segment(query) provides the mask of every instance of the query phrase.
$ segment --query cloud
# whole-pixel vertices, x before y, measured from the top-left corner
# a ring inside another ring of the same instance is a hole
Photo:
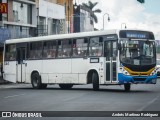
[[[111,19],[109,23],[108,21],[108,17],[106,14],[104,17],[104,28],[107,29],[121,29],[121,26],[123,29],[125,25],[121,23],[125,23],[126,24],[128,29],[137,29],[148,30],[153,31],[156,37],[156,39],[159,39],[160,41],[160,15],[152,13],[148,13],[144,5],[137,2],[137,0],[90,0],[94,2],[99,2],[99,5],[98,3],[97,8],[99,8],[103,11],[102,12],[101,14],[97,14],[98,19],[98,23],[94,25],[96,26],[95,27],[99,29],[103,29],[103,16],[105,13],[109,13],[110,19]],[[79,4],[80,4],[83,2],[87,3],[87,0],[78,0]]]

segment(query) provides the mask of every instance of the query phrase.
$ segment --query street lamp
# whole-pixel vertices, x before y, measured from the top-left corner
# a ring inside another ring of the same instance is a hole
[[[125,26],[125,30],[127,28],[126,23],[124,23],[121,24],[121,28],[122,30],[122,25],[124,24]]]
[[[103,31],[104,29],[104,16],[107,15],[108,15],[108,23],[110,20],[110,18],[108,13],[105,13],[103,16]]]
[[[76,8],[77,10],[78,4],[77,6],[76,0],[75,0],[75,4],[73,5],[75,10]]]

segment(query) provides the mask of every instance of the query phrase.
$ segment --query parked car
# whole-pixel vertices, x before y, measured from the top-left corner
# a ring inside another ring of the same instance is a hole
[[[160,77],[160,59],[157,59],[157,76]]]

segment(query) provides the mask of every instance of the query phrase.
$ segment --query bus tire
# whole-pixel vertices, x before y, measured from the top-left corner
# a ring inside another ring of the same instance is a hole
[[[130,83],[126,83],[125,85],[124,83],[124,89],[126,92],[130,91],[131,87],[131,84]]]
[[[42,88],[41,78],[38,72],[34,72],[31,76],[31,82],[32,86],[34,89],[38,89]]]
[[[41,88],[44,89],[48,88],[47,87],[47,84],[41,84]]]
[[[73,86],[73,84],[59,84],[59,87],[62,89],[71,89]]]
[[[95,72],[93,72],[92,77],[93,89],[94,91],[98,91],[99,89],[99,81],[98,74]]]

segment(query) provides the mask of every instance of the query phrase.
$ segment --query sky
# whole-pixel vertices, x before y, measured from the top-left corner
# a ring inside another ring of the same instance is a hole
[[[147,30],[151,31],[155,34],[155,38],[156,40],[160,40],[160,0],[145,0],[145,3],[143,4],[140,3],[135,0],[89,0],[93,2],[98,2],[98,5],[94,8],[99,8],[103,11],[101,13],[97,14],[96,14],[98,18],[98,22],[99,23],[95,24],[95,28],[102,30],[103,28],[103,16],[105,13],[108,13],[110,17],[110,22],[108,22],[108,15],[106,14],[104,17],[104,28],[105,30],[112,29],[125,29],[125,24],[127,27],[127,29],[134,29]],[[81,4],[82,2],[86,3],[89,1],[87,0],[74,0],[77,4]]]

